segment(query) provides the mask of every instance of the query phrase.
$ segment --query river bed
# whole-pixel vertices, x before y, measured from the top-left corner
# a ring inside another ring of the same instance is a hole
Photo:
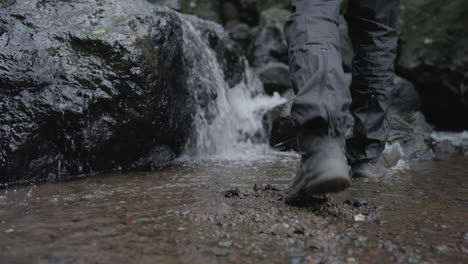
[[[298,156],[290,153],[278,153],[253,161],[214,161],[178,163],[161,171],[147,172],[109,173],[65,182],[13,187],[0,190],[0,263],[408,263],[466,263],[468,259],[468,157],[452,157],[437,161],[400,163],[385,179],[364,181],[355,179],[350,189],[342,193],[325,197],[299,207],[293,207],[283,204],[283,190],[295,174]]]

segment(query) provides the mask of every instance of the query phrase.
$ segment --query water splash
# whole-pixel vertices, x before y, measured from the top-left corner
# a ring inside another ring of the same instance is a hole
[[[380,166],[384,167],[385,168],[390,169],[390,174],[393,174],[393,172],[396,172],[406,168],[407,164],[406,160],[407,156],[405,153],[403,148],[399,142],[389,143],[387,142],[384,150],[381,157],[378,162]]]
[[[286,103],[286,99],[277,94],[270,96],[265,95],[261,82],[251,69],[246,68],[244,80],[231,89],[225,79],[224,73],[215,53],[202,37],[202,33],[190,22],[184,22],[185,46],[185,52],[191,52],[197,59],[192,68],[192,74],[194,79],[204,84],[203,87],[194,87],[194,97],[197,101],[197,110],[194,118],[193,129],[193,134],[187,145],[185,153],[181,159],[188,160],[249,160],[261,158],[273,152],[268,145],[268,133],[265,128],[264,117],[267,113],[277,106]]]

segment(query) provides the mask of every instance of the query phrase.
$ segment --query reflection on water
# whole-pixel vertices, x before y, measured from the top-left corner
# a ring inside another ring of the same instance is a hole
[[[180,258],[169,253],[190,254],[179,250],[167,239],[185,235],[179,228],[180,223],[167,217],[168,210],[206,210],[214,206],[220,206],[220,191],[230,187],[251,188],[255,184],[275,184],[283,188],[294,175],[298,159],[294,154],[275,155],[262,160],[252,161],[206,161],[202,163],[181,163],[160,172],[117,173],[84,178],[68,182],[19,187],[0,190],[0,262],[21,262],[25,260],[48,263],[53,262],[108,262],[119,263],[133,260],[136,255],[144,262],[143,256],[148,256],[148,262],[159,260],[178,262]],[[349,190],[336,196],[337,200],[349,197],[366,197],[372,204],[384,207],[380,217],[386,231],[396,233],[395,242],[416,245],[421,242],[452,244],[459,243],[461,234],[468,232],[467,220],[468,216],[468,158],[457,157],[443,161],[416,163],[408,163],[405,167],[393,171],[388,179],[381,181],[355,181]],[[376,233],[375,225],[363,226],[363,232]],[[131,225],[136,221],[147,225]]]

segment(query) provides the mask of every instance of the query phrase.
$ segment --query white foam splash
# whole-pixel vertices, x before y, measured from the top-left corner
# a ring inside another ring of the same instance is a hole
[[[454,146],[457,147],[461,146],[463,144],[467,144],[468,142],[468,131],[458,132],[446,132],[436,131],[438,132],[433,132],[431,135],[432,139],[437,142],[448,141]]]
[[[403,148],[399,142],[392,143],[388,143],[387,141],[385,148],[383,152],[383,154],[390,155],[398,155],[404,157],[405,155]]]
[[[406,168],[406,164],[405,160],[406,156],[403,148],[399,142],[389,143],[387,142],[384,150],[381,157],[378,162],[383,167],[397,171]]]

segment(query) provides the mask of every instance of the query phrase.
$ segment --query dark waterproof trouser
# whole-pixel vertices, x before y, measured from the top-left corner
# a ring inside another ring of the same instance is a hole
[[[394,73],[394,63],[397,45],[396,16],[399,0],[350,0],[345,16],[347,22],[355,56],[353,60],[352,71],[353,80],[349,91],[344,75],[340,51],[339,15],[341,0],[291,0],[293,13],[285,26],[285,34],[288,42],[291,78],[296,95],[291,112],[291,117],[295,124],[302,129],[311,129],[317,133],[333,136],[341,135],[347,137],[347,156],[351,164],[369,161],[376,161],[380,156],[384,148],[387,135],[383,127],[383,123],[386,111],[390,103],[390,94],[393,87]]]

